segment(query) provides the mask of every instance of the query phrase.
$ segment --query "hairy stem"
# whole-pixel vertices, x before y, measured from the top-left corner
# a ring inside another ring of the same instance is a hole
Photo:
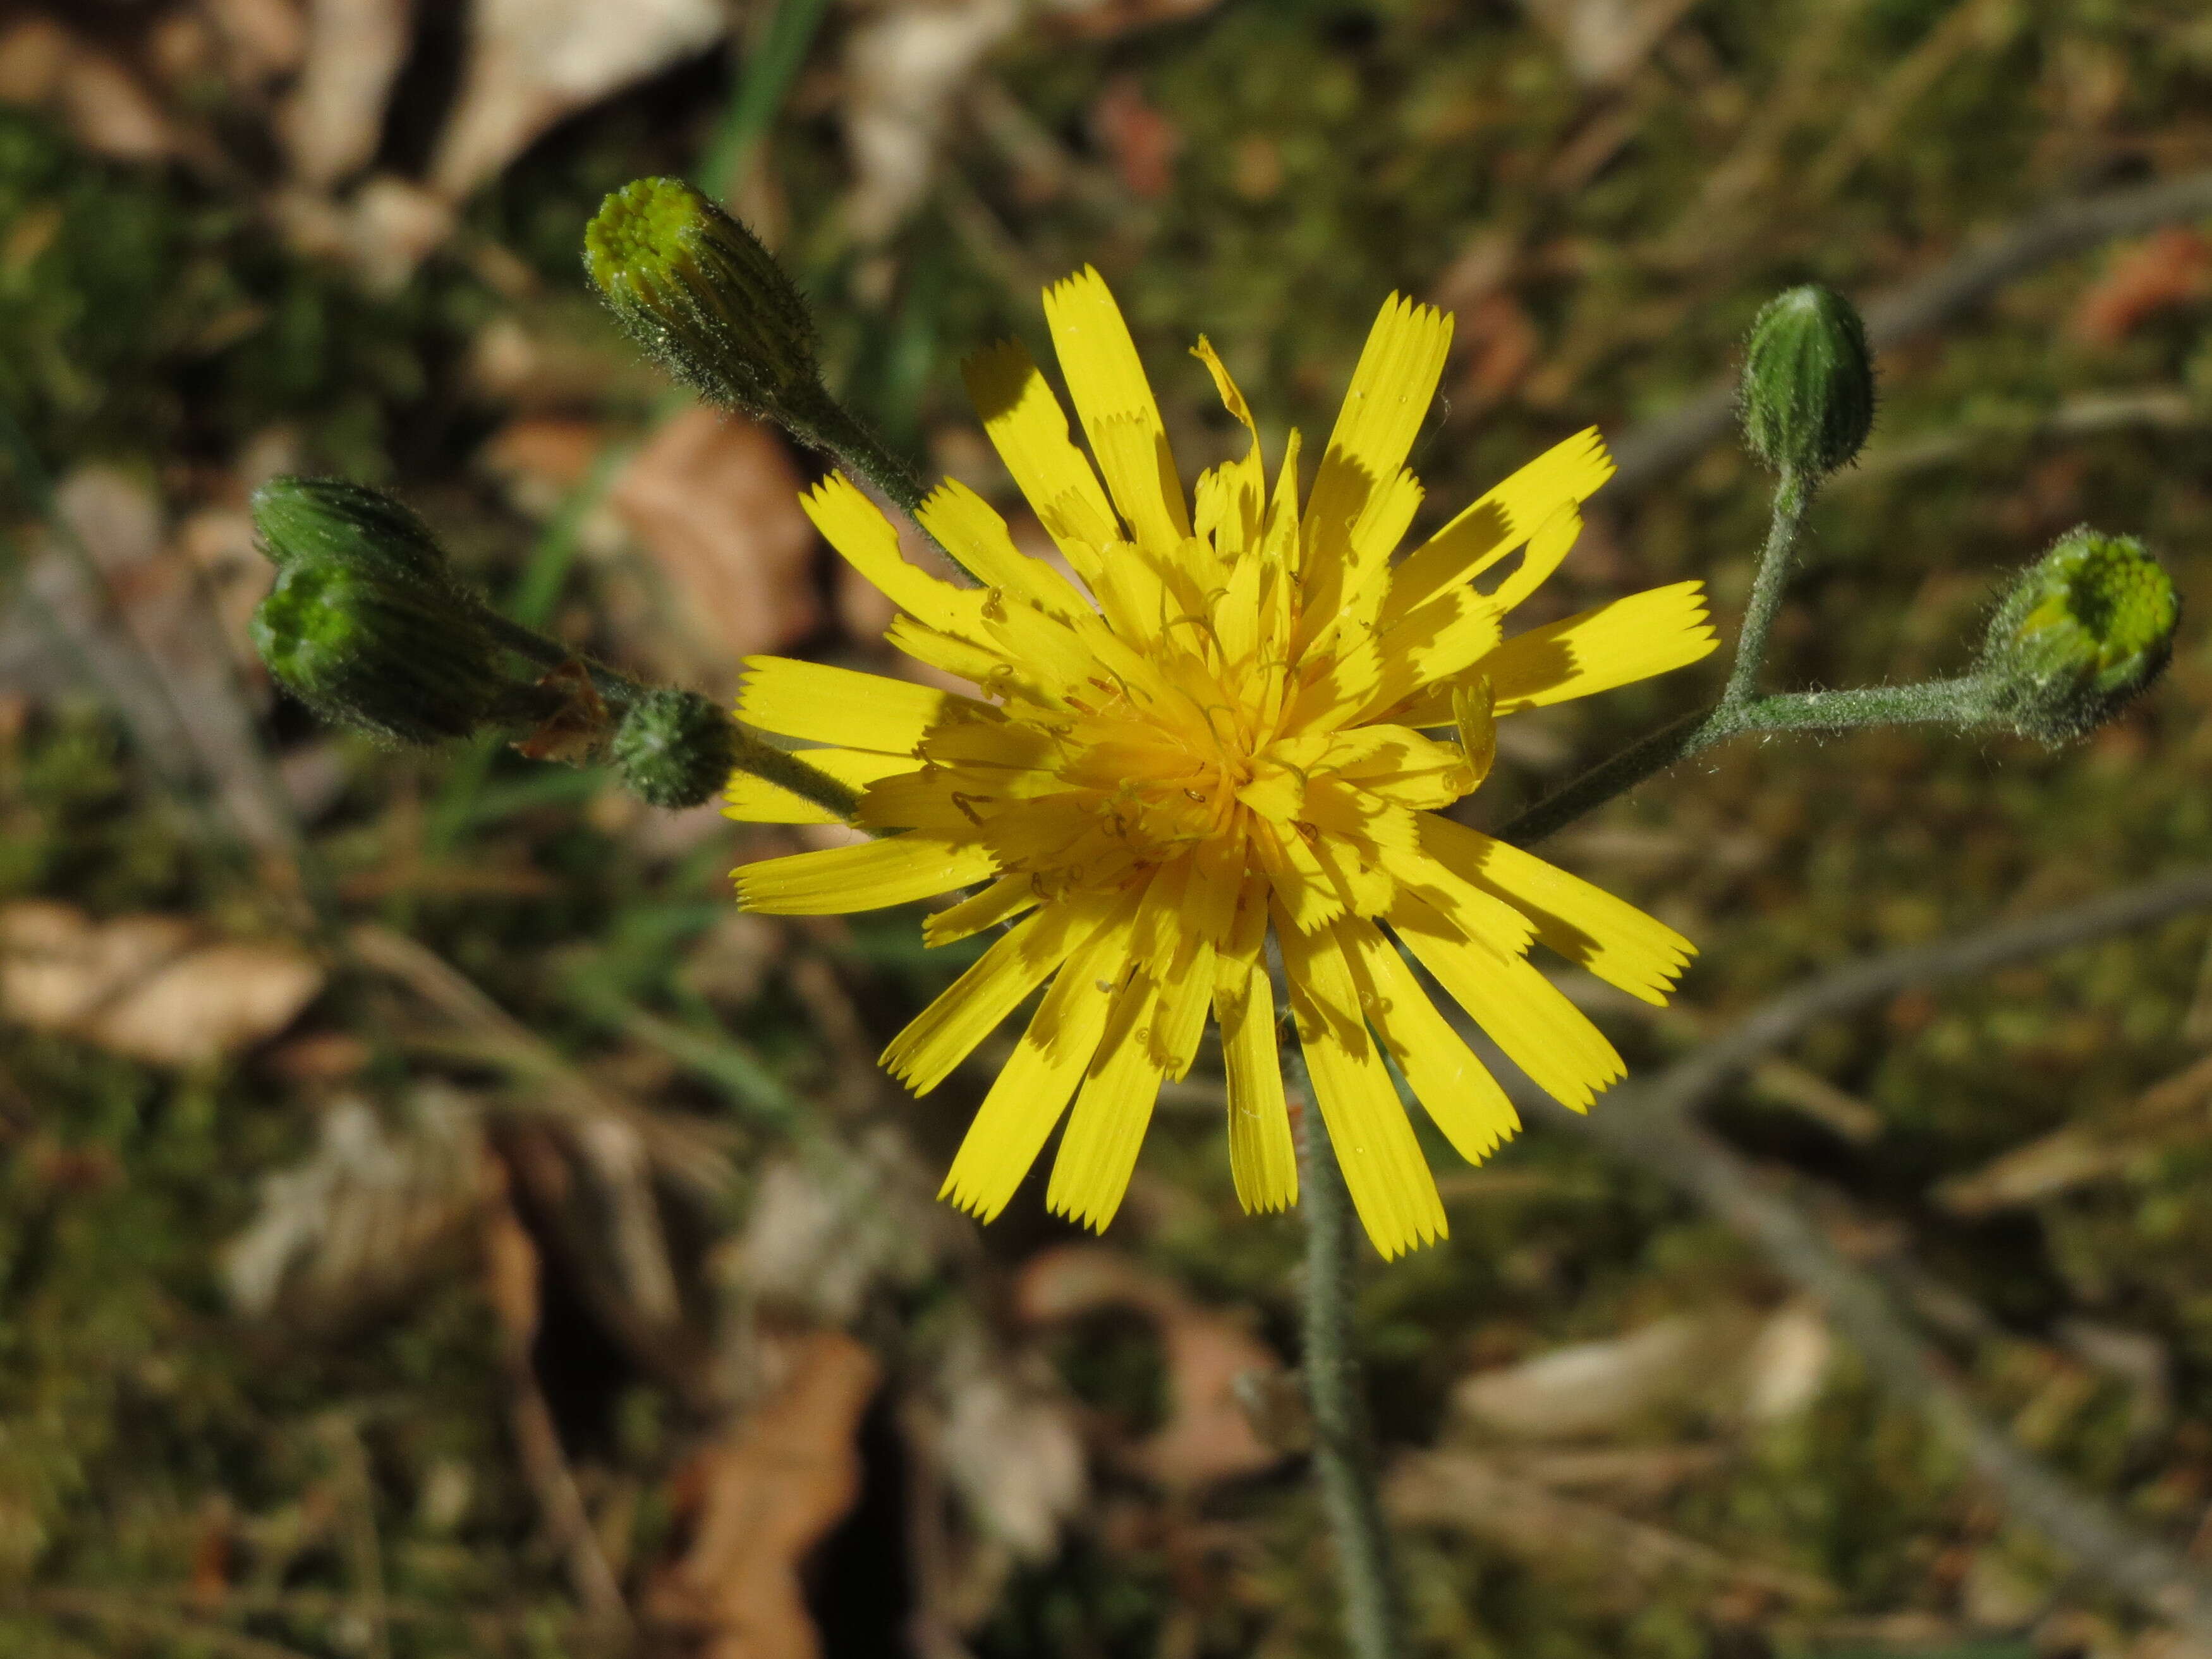
[[[500,645],[540,667],[552,671],[573,661],[584,666],[595,690],[611,705],[618,708],[629,707],[643,689],[635,681],[547,636],[508,618],[487,605],[479,609],[486,629]]]
[[[1919,684],[1753,696],[1739,703],[1724,701],[1649,733],[1526,810],[1498,831],[1500,837],[1519,846],[1532,846],[1672,764],[1729,738],[1746,734],[1801,731],[1838,732],[1866,726],[1934,722],[1964,728],[1985,724],[1994,718],[1991,688],[1977,676]]]
[[[795,401],[775,410],[775,417],[800,442],[833,459],[846,470],[862,477],[899,508],[926,541],[958,574],[980,586],[980,580],[922,525],[917,514],[929,491],[920,474],[906,461],[891,452],[874,432],[827,391],[817,387],[801,403]]]
[[[787,790],[848,822],[857,810],[859,792],[805,762],[801,756],[764,743],[741,726],[736,726],[735,768]],[[502,646],[540,666],[552,669],[572,661],[582,662],[598,693],[617,709],[629,707],[646,690],[636,682],[485,607],[483,615],[488,629]]]
[[[800,755],[766,744],[741,726],[737,727],[738,742],[732,764],[738,769],[786,790],[834,814],[842,822],[849,822],[856,812],[860,798],[857,791],[805,762]]]
[[[1374,1449],[1367,1420],[1352,1328],[1353,1231],[1349,1195],[1313,1097],[1302,1058],[1285,1051],[1285,1082],[1298,1108],[1301,1174],[1300,1212],[1307,1230],[1307,1249],[1304,1298],[1304,1372],[1314,1427],[1313,1465],[1337,1551],[1346,1636],[1353,1659],[1399,1659],[1404,1652],[1401,1606],[1376,1480]]]
[[[1808,474],[1785,466],[1781,472],[1774,498],[1769,533],[1759,562],[1738,642],[1734,666],[1720,702],[1725,709],[1754,699],[1772,629],[1795,560],[1796,549],[1814,492],[1815,480]]]

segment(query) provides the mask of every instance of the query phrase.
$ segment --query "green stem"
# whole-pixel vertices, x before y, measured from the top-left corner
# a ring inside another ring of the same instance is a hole
[[[1983,725],[1995,718],[1992,685],[1978,677],[1911,684],[1754,696],[1733,704],[1726,700],[1648,734],[1522,812],[1498,832],[1500,838],[1519,846],[1532,846],[1650,776],[1722,741],[1741,735],[1791,731],[1841,731],[1873,726],[1937,722],[1963,728]]]
[[[1773,502],[1769,534],[1760,560],[1738,642],[1735,661],[1721,701],[1723,708],[1746,703],[1754,697],[1772,629],[1794,563],[1796,546],[1814,493],[1816,478],[1787,466],[1781,472]]]
[[[787,791],[836,815],[842,821],[849,823],[858,810],[860,793],[806,763],[800,755],[767,744],[738,725],[737,747],[732,764],[738,769]]]
[[[848,471],[866,479],[903,513],[923,538],[953,569],[979,586],[982,583],[920,522],[919,509],[930,493],[921,477],[910,464],[891,452],[869,427],[824,389],[817,387],[803,404],[794,401],[776,408],[774,417],[799,441],[833,459]]]
[[[1402,1607],[1375,1474],[1375,1455],[1356,1354],[1352,1323],[1354,1233],[1349,1195],[1315,1101],[1302,1057],[1286,1048],[1283,1059],[1285,1087],[1298,1107],[1301,1173],[1300,1214],[1306,1225],[1307,1250],[1304,1293],[1304,1373],[1314,1428],[1313,1467],[1336,1547],[1345,1633],[1352,1659],[1400,1659],[1405,1651]]]
[[[738,769],[787,790],[848,822],[858,809],[859,793],[808,763],[800,756],[765,744],[738,725],[733,764]],[[488,629],[502,646],[539,666],[553,669],[572,661],[582,662],[599,695],[614,708],[629,708],[647,689],[630,678],[580,655],[558,642],[484,608],[483,617]]]
[[[584,667],[595,690],[612,708],[625,708],[645,690],[638,683],[527,627],[510,620],[487,606],[481,608],[481,617],[487,629],[501,645],[543,669],[554,670],[574,661]]]

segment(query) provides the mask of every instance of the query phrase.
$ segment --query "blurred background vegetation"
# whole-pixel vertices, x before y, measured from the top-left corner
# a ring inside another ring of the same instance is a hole
[[[1165,1101],[1125,1210],[1103,1242],[1048,1218],[1031,1192],[986,1231],[931,1202],[987,1067],[915,1103],[876,1075],[872,1054],[962,963],[921,951],[914,915],[787,923],[735,914],[725,872],[793,835],[636,806],[596,770],[534,764],[500,749],[388,752],[333,736],[269,691],[242,629],[266,582],[244,503],[275,472],[337,473],[399,490],[502,605],[627,668],[726,695],[752,651],[889,666],[879,600],[842,575],[792,501],[814,461],[670,394],[584,295],[579,236],[604,191],[648,172],[714,179],[817,300],[832,382],[899,447],[1012,505],[958,392],[959,357],[1009,333],[1042,347],[1038,285],[1088,260],[1115,283],[1192,470],[1238,444],[1186,346],[1205,330],[1252,397],[1273,457],[1288,424],[1323,431],[1376,307],[1395,288],[1456,312],[1458,343],[1415,465],[1445,512],[1560,436],[1597,422],[1631,462],[1542,604],[1556,614],[1692,575],[1732,620],[1764,526],[1765,482],[1732,442],[1682,422],[1778,287],[1820,279],[1871,307],[2075,203],[2160,203],[2037,242],[1890,332],[1875,447],[1825,495],[1774,658],[1783,684],[1847,686],[1961,667],[1996,583],[2077,521],[2147,538],[2191,594],[2212,568],[2212,15],[2185,0],[18,0],[0,27],[0,1651],[10,1656],[890,1655],[1169,1659],[1337,1653],[1329,1573],[1293,1409],[1295,1220],[1237,1212],[1209,1062]],[[2167,1659],[2191,1644],[2029,1528],[1763,1255],[1653,1170],[1540,1118],[1486,1168],[1445,1174],[1451,1241],[1365,1277],[1360,1316],[1422,1654],[2071,1656]],[[2181,1551],[2212,1544],[2212,966],[2203,923],[2184,918],[1820,1025],[1712,1103],[1711,1126],[1905,1313],[1982,1411],[2077,1489]],[[1688,933],[1705,952],[1666,1015],[1583,997],[1647,1071],[1826,964],[2047,909],[2212,854],[2212,657],[2192,617],[2163,686],[2077,749],[1905,732],[1740,744],[1648,786],[1547,849]],[[1721,658],[1693,672],[1507,723],[1488,823],[1717,687]]]

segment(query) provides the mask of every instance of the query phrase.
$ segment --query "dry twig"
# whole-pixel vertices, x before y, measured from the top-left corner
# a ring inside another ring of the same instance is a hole
[[[1647,1084],[1618,1089],[1585,1119],[1554,1113],[1630,1163],[1660,1174],[1760,1249],[1781,1273],[1820,1298],[1882,1385],[1917,1408],[1993,1487],[2010,1511],[2142,1610],[2171,1620],[2200,1640],[2212,1639],[2212,1580],[2175,1547],[2141,1532],[2101,1500],[2056,1476],[1983,1415],[1930,1346],[1903,1320],[1880,1285],[1842,1255],[1815,1221],[1760,1176],[1747,1159],[1692,1121],[1690,1114],[1755,1060],[1820,1019],[1846,1013],[1907,988],[1970,975],[2212,906],[2212,870],[2198,869],[2027,921],[1845,965],[1775,1000]],[[1531,1103],[1547,1097],[1492,1049],[1490,1061],[1516,1100]]]
[[[1869,342],[1878,351],[1939,327],[1966,312],[2015,277],[2109,240],[2212,214],[2212,170],[2052,204],[1963,252],[1934,270],[1871,301],[1863,309]],[[1632,426],[1613,449],[1619,471],[1610,492],[1616,501],[1676,473],[1729,427],[1735,403],[1736,374],[1732,368],[1671,411]]]

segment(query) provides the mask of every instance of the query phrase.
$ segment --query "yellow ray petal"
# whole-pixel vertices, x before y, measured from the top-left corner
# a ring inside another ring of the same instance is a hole
[[[846,821],[830,811],[747,772],[732,772],[726,793],[725,817],[741,821],[773,823],[837,823]],[[798,750],[798,758],[857,790],[885,778],[915,769],[913,757],[824,746]]]
[[[1019,550],[1005,520],[976,493],[958,481],[947,479],[931,493],[916,513],[921,523],[960,563],[984,583],[1056,616],[1069,617],[1088,610],[1081,596],[1058,569]]]
[[[1020,915],[1041,902],[1034,878],[1025,872],[1004,876],[973,896],[925,918],[922,929],[925,945],[933,948],[966,939]]]
[[[1254,823],[1252,845],[1259,865],[1267,876],[1289,926],[1301,931],[1325,925],[1345,912],[1346,897],[1296,828],[1261,819]]]
[[[996,876],[997,862],[988,848],[915,832],[847,847],[755,862],[733,872],[742,907],[765,914],[787,915],[843,914],[913,902]]]
[[[939,1194],[988,1223],[1000,1213],[1034,1163],[1097,1049],[1115,991],[1124,977],[1126,946],[1132,911],[1126,906],[1115,921],[1100,930],[1066,963],[975,1116]]]
[[[819,664],[771,656],[753,656],[743,660],[747,673],[738,708],[738,717],[761,729],[789,737],[902,757],[911,756],[925,732],[951,708],[963,705],[999,718],[987,704],[907,681]]]
[[[1437,726],[1450,720],[1448,690],[1441,694],[1447,706],[1442,715],[1434,712],[1437,697],[1424,690],[1467,673],[1496,648],[1501,631],[1499,614],[1492,601],[1466,587],[1453,588],[1400,620],[1386,621],[1375,642],[1382,665],[1375,684],[1356,708],[1360,718],[1387,717],[1395,723],[1414,726]]]
[[[1503,955],[1482,944],[1470,941],[1422,900],[1407,896],[1386,918],[1400,939],[1501,1049],[1540,1086],[1571,1109],[1585,1111],[1597,1091],[1625,1074],[1625,1067],[1610,1042],[1523,957]]]
[[[1024,345],[1010,340],[974,356],[963,364],[963,375],[973,404],[1015,483],[1076,570],[1088,580],[1094,542],[1112,537],[1114,512],[1089,462],[1070,440],[1065,413]]]
[[[1356,987],[1334,933],[1325,927],[1304,935],[1278,924],[1294,1021],[1325,1126],[1357,1211],[1371,1240],[1386,1260],[1445,1235],[1448,1230],[1441,1203],[1407,1114],[1365,1024]]]
[[[1478,665],[1492,679],[1498,715],[1593,694],[1697,662],[1715,649],[1718,641],[1708,622],[1701,583],[1693,580],[1633,594],[1505,641]]]
[[[1519,582],[1532,589],[1558,567],[1579,535],[1583,520],[1571,505],[1557,508],[1530,538],[1523,564],[1495,594],[1482,596],[1464,586],[1448,589],[1444,596],[1396,620],[1386,621],[1381,637],[1389,665],[1370,707],[1382,708],[1403,702],[1417,713],[1400,714],[1401,722],[1414,726],[1440,725],[1453,718],[1450,685],[1496,649],[1508,604],[1517,601]],[[1408,696],[1419,687],[1443,687],[1427,696]]]
[[[1265,475],[1256,426],[1246,401],[1211,343],[1202,335],[1192,352],[1207,368],[1225,409],[1245,428],[1250,441],[1244,457],[1211,470],[1201,478],[1195,527],[1200,537],[1211,537],[1218,553],[1230,563],[1258,542],[1265,506]]]
[[[1535,921],[1539,940],[1598,977],[1649,1002],[1661,1006],[1696,950],[1687,939],[1633,906],[1528,852],[1439,817],[1424,813],[1421,826],[1424,848],[1455,873],[1511,903]]]
[[[1218,969],[1213,1006],[1220,1025],[1227,1085],[1227,1115],[1231,1175],[1240,1206],[1249,1213],[1275,1212],[1297,1200],[1297,1168],[1280,1069],[1273,989],[1264,966],[1254,961],[1236,966],[1231,984],[1224,985]]]
[[[990,646],[925,626],[906,614],[895,617],[884,635],[886,642],[920,662],[975,684],[988,696],[1000,696],[1024,688],[1016,666]]]
[[[1157,1097],[1163,1072],[1145,1030],[1158,1005],[1158,989],[1150,979],[1139,978],[1121,991],[1070,1115],[1048,1187],[1047,1208],[1102,1232],[1123,1199]]]
[[[934,629],[973,637],[984,596],[980,590],[961,588],[931,575],[905,560],[900,550],[897,531],[882,512],[842,473],[832,473],[800,496],[800,505],[822,534],[859,574],[915,619]]]
[[[1479,1164],[1520,1127],[1520,1119],[1504,1090],[1437,1010],[1395,947],[1372,922],[1347,919],[1334,926],[1369,1019],[1429,1115],[1455,1149],[1471,1164]]]
[[[1385,614],[1409,610],[1452,586],[1474,579],[1531,538],[1560,505],[1583,501],[1613,475],[1614,468],[1595,428],[1560,442],[1480,497],[1412,554],[1395,571]],[[1534,582],[1516,588],[1520,598]]]
[[[1310,541],[1342,551],[1352,527],[1377,489],[1400,473],[1433,399],[1452,335],[1450,316],[1395,294],[1385,301],[1366,341],[1316,474],[1306,517]],[[1313,572],[1309,592],[1319,597],[1332,582],[1325,566]]]
[[[1094,268],[1089,266],[1045,290],[1044,306],[1056,353],[1077,411],[1114,499],[1133,529],[1164,520],[1176,541],[1191,532],[1182,488],[1154,397],[1124,319],[1107,286]],[[1109,440],[1108,428],[1118,420],[1133,422],[1136,434],[1131,443]]]
[[[1096,898],[1049,905],[1020,922],[997,941],[900,1033],[884,1051],[879,1063],[920,1097],[936,1088],[977,1045],[1108,919],[1109,904]]]

